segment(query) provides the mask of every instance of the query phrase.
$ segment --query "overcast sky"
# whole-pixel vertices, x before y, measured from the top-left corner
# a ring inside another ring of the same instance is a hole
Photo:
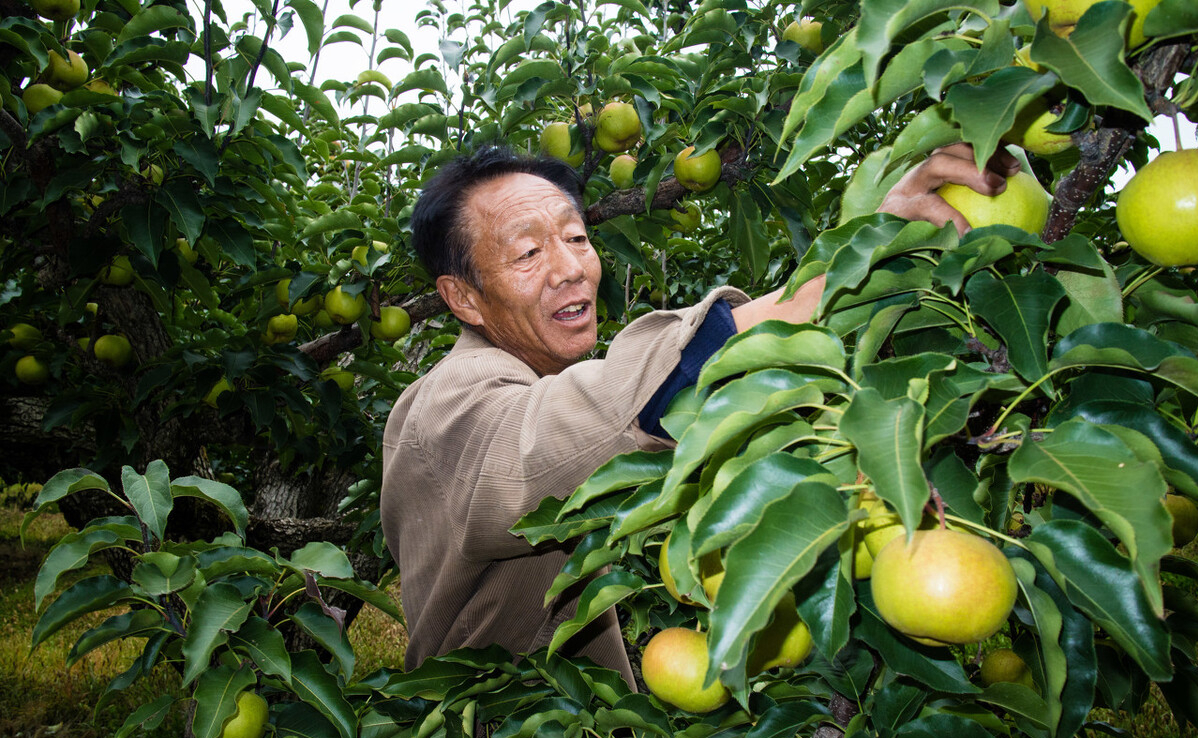
[[[423,0],[385,0],[379,15],[378,26],[382,29],[398,28],[408,35],[417,56],[423,53],[437,53],[440,35],[431,29],[416,27],[415,15],[428,7]],[[368,68],[369,38],[363,38],[363,46],[348,42],[334,44],[323,49],[317,69],[317,83],[333,77],[343,80],[354,80],[360,71]],[[370,22],[374,21],[373,3],[369,0],[359,0],[351,10],[350,0],[314,0],[318,6],[325,7],[326,28],[342,15],[352,13]],[[287,61],[307,62],[308,56],[305,33],[296,18],[296,25],[283,39],[276,39],[273,45]],[[1150,129],[1160,142],[1163,150],[1176,150],[1172,120],[1162,117],[1155,120]],[[396,58],[384,61],[378,68],[394,82],[400,80],[410,71],[405,61]],[[519,11],[536,7],[541,0],[512,0],[503,11],[503,22],[509,22]],[[224,0],[224,6],[231,20],[255,9],[250,0]],[[1186,148],[1197,148],[1196,125],[1181,117],[1182,146]],[[442,0],[451,12],[467,12],[468,3],[463,0]],[[1131,174],[1126,168],[1115,174],[1116,185],[1121,186]]]

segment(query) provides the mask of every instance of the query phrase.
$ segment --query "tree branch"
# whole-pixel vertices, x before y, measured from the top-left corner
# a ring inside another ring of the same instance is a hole
[[[1067,236],[1075,224],[1077,212],[1108,180],[1113,169],[1125,156],[1136,136],[1148,124],[1138,117],[1122,111],[1110,111],[1098,127],[1076,137],[1081,158],[1077,166],[1059,182],[1042,237],[1046,243],[1052,243]],[[1165,95],[1187,54],[1190,44],[1187,39],[1158,47],[1143,54],[1132,67],[1144,85],[1146,99],[1153,112],[1170,114],[1175,108]]]
[[[299,350],[306,354],[321,366],[329,364],[340,354],[354,349],[362,344],[363,338],[361,331],[357,324],[353,324],[299,346]],[[418,296],[402,306],[406,310],[413,325],[427,320],[449,310],[438,293],[434,292]],[[382,306],[399,304],[403,298],[390,298],[381,302]]]
[[[645,190],[642,186],[615,191],[588,207],[585,213],[585,221],[589,227],[622,215],[633,215],[645,212]],[[721,179],[731,187],[751,177],[753,168],[745,162],[745,153],[739,144],[733,143],[720,152],[721,164]],[[681,202],[691,193],[673,177],[661,180],[651,203],[651,209],[669,209]]]

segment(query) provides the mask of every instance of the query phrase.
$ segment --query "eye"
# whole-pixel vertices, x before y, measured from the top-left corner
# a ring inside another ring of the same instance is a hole
[[[540,251],[539,247],[530,249],[519,256],[517,260],[525,260],[530,259],[536,255]]]

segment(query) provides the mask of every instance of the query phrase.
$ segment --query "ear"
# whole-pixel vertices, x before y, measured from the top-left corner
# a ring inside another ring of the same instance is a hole
[[[481,294],[478,290],[463,279],[450,275],[440,275],[435,282],[439,294],[456,317],[464,323],[480,328],[484,323],[482,311],[478,308],[481,302]]]

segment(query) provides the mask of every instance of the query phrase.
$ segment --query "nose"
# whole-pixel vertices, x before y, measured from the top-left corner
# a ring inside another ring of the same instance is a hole
[[[558,239],[553,239],[553,244],[550,250],[550,268],[549,273],[550,285],[556,287],[566,283],[581,281],[586,273],[583,259],[582,248],[590,249],[589,244],[581,246]]]

